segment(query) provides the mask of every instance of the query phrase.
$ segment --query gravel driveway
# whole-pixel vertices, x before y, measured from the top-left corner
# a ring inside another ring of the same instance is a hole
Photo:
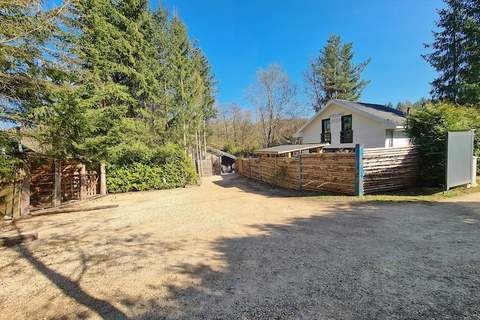
[[[363,203],[325,202],[256,184],[234,176],[205,180],[202,186],[183,189],[113,195],[94,201],[98,204],[119,203],[119,208],[39,217],[19,221],[14,225],[0,227],[2,234],[37,231],[40,240],[9,248],[0,248],[0,319],[73,319],[82,318],[185,319],[480,319],[480,194],[441,203]]]

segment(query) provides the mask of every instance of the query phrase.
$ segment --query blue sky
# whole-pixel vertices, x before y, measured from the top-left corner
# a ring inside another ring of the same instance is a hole
[[[431,43],[437,9],[443,6],[441,0],[284,0],[161,0],[162,5],[171,11],[174,7],[187,26],[191,36],[205,52],[213,68],[217,82],[217,99],[220,104],[235,102],[244,107],[250,107],[245,98],[245,91],[255,78],[256,70],[273,62],[281,64],[303,94],[303,74],[307,67],[309,60],[316,56],[330,34],[335,33],[340,35],[344,41],[353,42],[356,62],[371,58],[371,62],[364,73],[364,78],[372,81],[364,92],[362,100],[375,103],[397,102],[407,100],[413,101],[429,95],[430,83],[436,74],[420,55],[427,52],[422,43]],[[158,7],[159,1],[151,0],[152,7]]]

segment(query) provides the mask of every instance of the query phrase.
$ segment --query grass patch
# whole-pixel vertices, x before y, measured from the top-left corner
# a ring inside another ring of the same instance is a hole
[[[457,187],[445,192],[440,188],[426,188],[422,187],[392,192],[387,192],[379,194],[366,195],[361,197],[326,195],[317,195],[310,198],[326,201],[370,201],[377,202],[417,202],[421,201],[432,202],[474,193],[480,192],[480,184],[475,187],[468,188],[466,187]],[[480,178],[476,181],[480,182]]]

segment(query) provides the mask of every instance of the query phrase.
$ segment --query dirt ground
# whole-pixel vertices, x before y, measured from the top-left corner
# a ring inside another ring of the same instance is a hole
[[[2,235],[18,232],[38,231],[39,240],[9,248],[0,248],[0,319],[74,319],[78,318],[147,319],[480,319],[480,193],[442,203],[417,202],[411,203],[326,202],[285,191],[276,190],[233,176],[206,180],[200,187],[172,190],[112,195],[96,200],[95,204],[119,204],[118,208],[95,211],[52,215],[20,220],[14,225],[0,227]]]

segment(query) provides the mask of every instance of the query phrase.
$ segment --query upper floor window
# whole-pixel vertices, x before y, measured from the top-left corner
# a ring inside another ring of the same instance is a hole
[[[353,139],[352,120],[352,115],[346,115],[341,117],[341,126],[340,139],[340,143],[353,143]]]
[[[324,143],[331,143],[331,136],[330,123],[330,119],[323,119],[322,121],[322,125],[321,142]]]

